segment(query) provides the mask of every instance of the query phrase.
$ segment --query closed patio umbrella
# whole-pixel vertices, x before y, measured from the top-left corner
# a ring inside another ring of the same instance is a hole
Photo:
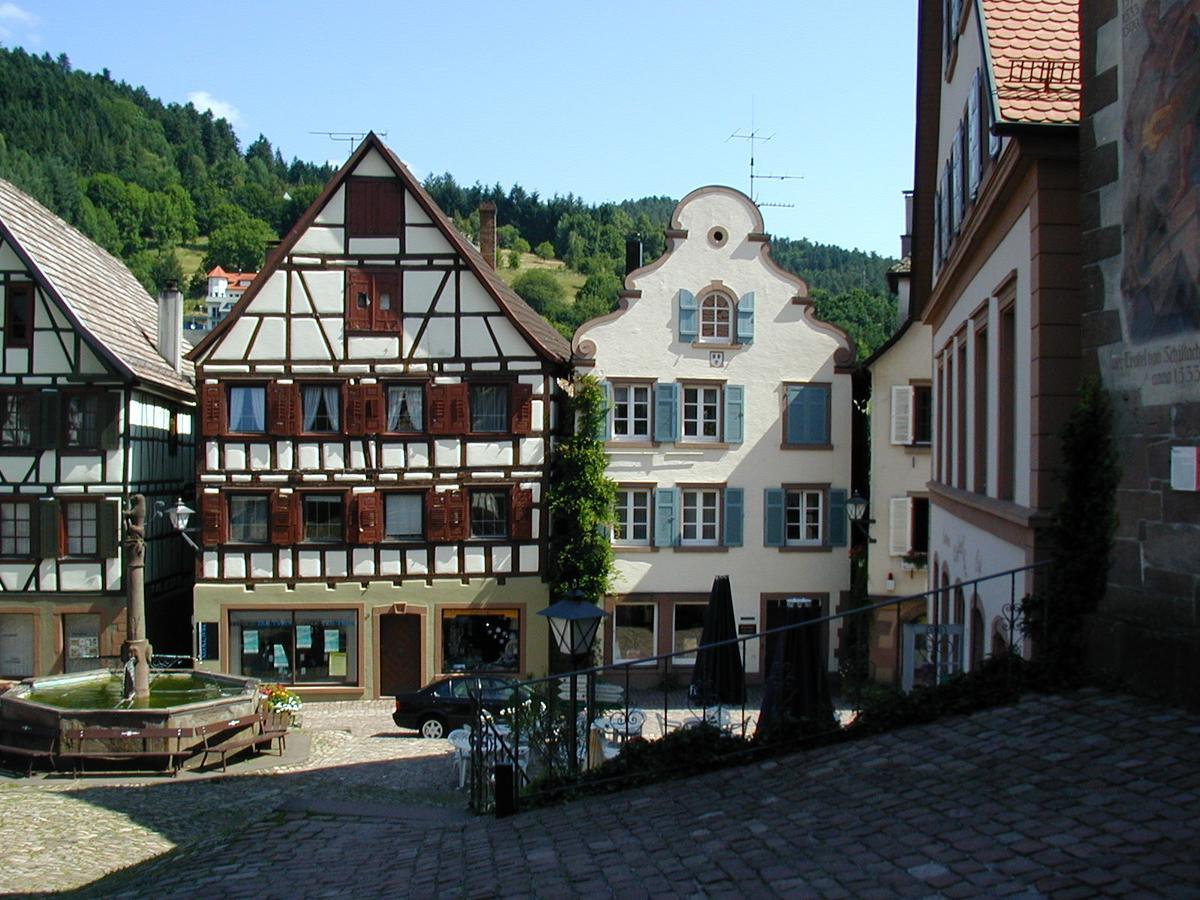
[[[705,613],[700,643],[697,653],[688,694],[690,704],[694,706],[741,705],[745,700],[745,682],[740,643],[736,641],[736,625],[729,576],[723,575],[715,577]]]
[[[817,602],[806,598],[788,599],[785,609],[783,626],[792,626],[772,636],[772,664],[768,674],[755,735],[770,736],[776,732],[804,735],[824,732],[836,727],[826,669],[822,656],[820,625],[802,625],[821,617]]]

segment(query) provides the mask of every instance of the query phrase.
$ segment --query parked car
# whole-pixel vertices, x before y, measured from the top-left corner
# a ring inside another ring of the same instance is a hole
[[[514,679],[488,675],[454,675],[436,681],[417,691],[396,695],[393,719],[398,727],[418,730],[424,738],[443,738],[451,730],[471,723],[474,713],[472,695],[479,693],[483,707],[494,715],[511,705],[518,682]]]

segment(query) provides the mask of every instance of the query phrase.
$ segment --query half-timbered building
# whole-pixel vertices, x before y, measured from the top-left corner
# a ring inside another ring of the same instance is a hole
[[[145,493],[151,507],[190,495],[195,478],[192,433],[194,394],[190,364],[180,360],[181,294],[170,290],[155,303],[124,265],[10,183],[0,180],[0,661],[0,679],[93,668],[118,656],[126,633],[120,507],[132,492]],[[188,606],[194,566],[191,549],[159,518],[149,522],[146,569],[149,636],[159,649],[186,651]]]
[[[547,668],[546,626],[531,640],[532,615],[547,605],[544,497],[558,378],[569,374],[569,344],[499,279],[493,265],[460,235],[400,160],[374,135],[369,135],[279,246],[233,310],[190,352],[197,368],[202,411],[200,464],[203,551],[193,605],[201,665],[298,686],[312,696],[378,696],[418,687],[440,673],[460,671],[527,673]]]

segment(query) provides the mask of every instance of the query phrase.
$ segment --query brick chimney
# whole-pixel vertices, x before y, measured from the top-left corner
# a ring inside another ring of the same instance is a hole
[[[157,301],[157,323],[156,346],[159,352],[177,373],[181,372],[182,359],[183,298],[176,281],[168,281],[165,287],[159,294]]]
[[[496,205],[490,201],[485,201],[480,204],[479,211],[480,222],[479,239],[479,246],[481,254],[486,262],[490,265],[493,271],[496,267],[496,249],[497,245],[496,228]]]

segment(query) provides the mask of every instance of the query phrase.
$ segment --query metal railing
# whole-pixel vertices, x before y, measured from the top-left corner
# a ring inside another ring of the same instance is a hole
[[[853,722],[870,687],[861,679],[842,684],[837,704],[818,681],[828,677],[826,652],[808,663],[825,697],[816,697],[819,713],[770,732],[759,727],[765,691],[775,690],[775,700],[791,705],[798,691],[811,689],[795,671],[785,672],[772,689],[768,658],[773,665],[785,635],[811,626],[832,630],[835,623],[856,623],[860,641],[877,612],[924,600],[936,609],[942,593],[961,589],[967,597],[976,585],[1008,578],[1009,596],[1002,613],[1006,635],[1004,654],[1010,658],[1021,653],[1025,626],[1021,615],[1025,592],[1017,593],[1019,577],[1048,565],[1045,561],[826,615],[681,651],[602,665],[520,682],[504,701],[473,690],[474,712],[469,738],[469,807],[477,813],[509,814],[539,794],[557,792],[585,772],[591,783],[632,783],[638,774],[632,761],[639,742],[660,740],[678,731],[694,728],[714,729],[707,735],[728,761],[824,740]],[[714,685],[700,685],[701,702],[689,702],[690,663],[699,653],[736,645],[746,675],[764,673],[763,683],[746,685],[738,703],[708,703]],[[962,670],[967,651],[959,624],[957,637],[952,637],[947,622],[926,624],[926,681],[939,682]],[[838,656],[843,664],[860,649],[842,644]],[[757,651],[757,671],[747,672],[746,662]]]

